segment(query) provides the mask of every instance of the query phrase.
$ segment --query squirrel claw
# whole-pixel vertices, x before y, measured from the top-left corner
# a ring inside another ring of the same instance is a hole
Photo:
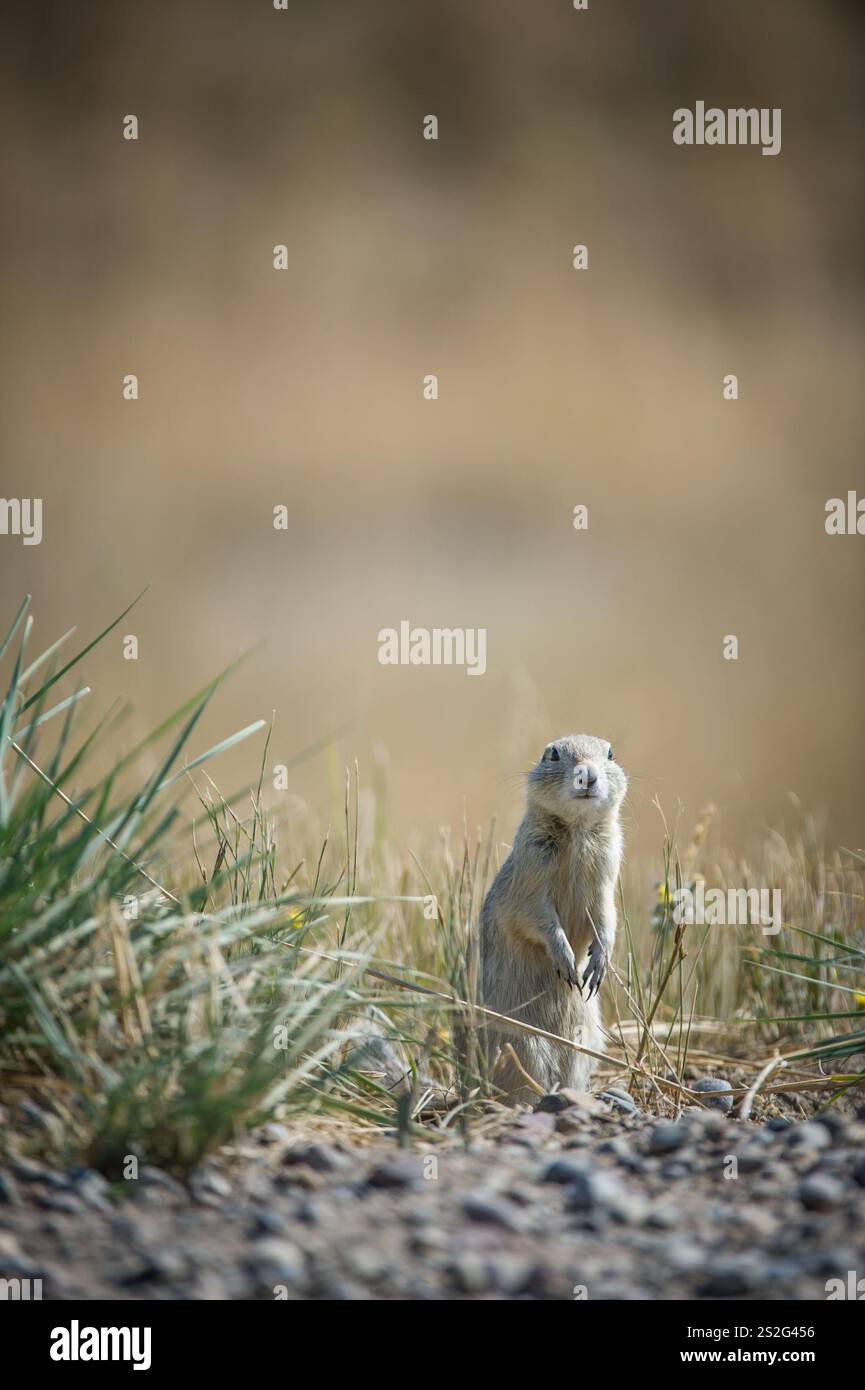
[[[602,950],[590,948],[589,957],[589,963],[583,975],[583,984],[588,986],[588,1000],[598,993],[606,973],[607,965],[607,960]]]

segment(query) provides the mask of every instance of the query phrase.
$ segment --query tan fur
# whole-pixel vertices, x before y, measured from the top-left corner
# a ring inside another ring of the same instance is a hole
[[[619,810],[628,785],[624,771],[610,758],[608,741],[581,734],[554,740],[528,777],[527,808],[510,854],[489,891],[481,913],[483,1002],[492,1009],[597,1050],[600,1045],[600,1015],[597,994],[613,950],[616,928],[615,889],[623,850]],[[567,1046],[517,1030],[487,1024],[484,1029],[493,1079],[512,1104],[537,1098],[502,1044],[510,1043],[522,1068],[546,1091],[563,1086],[587,1088],[593,1060]]]

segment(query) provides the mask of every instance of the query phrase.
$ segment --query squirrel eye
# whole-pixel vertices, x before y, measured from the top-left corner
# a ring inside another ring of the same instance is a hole
[[[613,757],[613,749],[611,745],[608,752],[608,759],[612,759]]]
[[[553,747],[550,751],[550,761],[560,761],[560,755],[557,748]]]

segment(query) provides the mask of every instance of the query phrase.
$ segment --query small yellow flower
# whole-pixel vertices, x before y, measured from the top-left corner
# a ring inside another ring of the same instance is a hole
[[[853,996],[858,1006],[865,1009],[865,993],[857,993]]]

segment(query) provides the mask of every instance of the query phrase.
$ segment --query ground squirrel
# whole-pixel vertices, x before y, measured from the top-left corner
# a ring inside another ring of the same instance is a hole
[[[571,735],[551,742],[528,777],[527,808],[510,854],[492,884],[481,911],[483,1003],[488,1008],[590,1047],[599,1047],[600,1017],[597,995],[613,950],[616,927],[615,891],[623,848],[619,811],[628,783],[608,741],[586,735]],[[593,1059],[568,1047],[534,1035],[487,1022],[484,1027],[492,1078],[512,1104],[537,1098],[519,1067],[547,1091],[557,1086],[587,1087]],[[577,966],[588,957],[581,981]],[[518,1057],[518,1068],[506,1044]]]

